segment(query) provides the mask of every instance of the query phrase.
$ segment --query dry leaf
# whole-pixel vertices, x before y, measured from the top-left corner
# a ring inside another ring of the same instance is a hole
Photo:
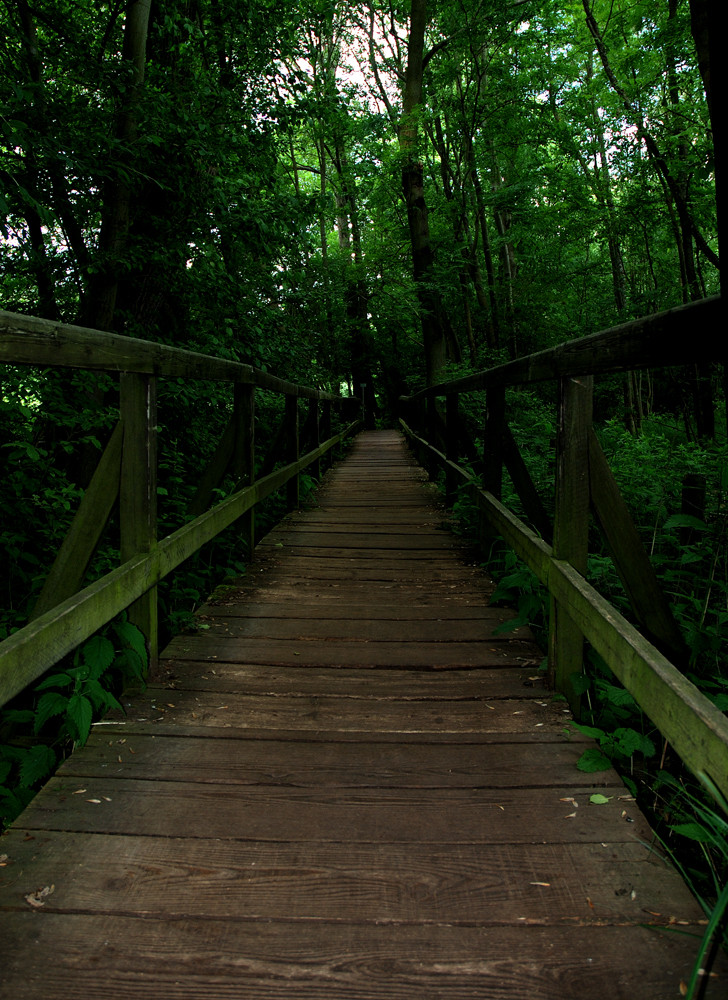
[[[95,804],[100,804],[101,800],[97,798],[86,799],[87,802]]]
[[[551,883],[545,882],[535,881],[537,882],[531,882],[528,884],[535,886],[550,887]]]
[[[54,892],[55,886],[51,885],[28,894],[24,897],[31,907],[38,908],[44,906],[46,898]]]
[[[679,986],[679,991],[682,996],[686,996],[688,991],[688,987],[684,980],[681,980]]]
[[[575,818],[577,814],[576,812],[572,812],[574,813],[568,814],[563,818],[567,819],[571,818]]]

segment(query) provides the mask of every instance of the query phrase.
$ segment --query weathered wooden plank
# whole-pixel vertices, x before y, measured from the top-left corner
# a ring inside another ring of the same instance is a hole
[[[159,736],[152,725],[145,731],[109,738],[107,728],[96,730],[83,754],[72,754],[58,773],[63,779],[103,776],[151,780],[250,785],[314,786],[324,784],[330,787],[480,787],[486,781],[494,788],[518,786],[527,774],[529,783],[537,787],[559,784],[565,773],[572,773],[585,745],[579,740],[556,743],[511,743],[506,735],[501,742],[444,744],[412,739],[405,743],[390,741],[384,745],[375,741],[341,742],[315,743],[305,738],[230,740],[224,752],[204,734],[196,736]],[[592,775],[592,784],[615,786],[614,772],[609,770]],[[578,807],[566,802],[565,815]]]
[[[375,554],[399,551],[405,553],[423,551],[429,554],[434,550],[458,551],[465,547],[449,533],[421,528],[417,532],[401,533],[390,528],[389,532],[369,533],[361,531],[355,532],[348,531],[344,532],[337,528],[326,531],[313,532],[295,527],[284,526],[266,536],[257,547],[259,552],[271,547],[281,546],[287,550],[311,549],[315,555],[318,551],[330,549],[340,553],[347,552],[354,555],[373,550]]]
[[[165,376],[238,382],[305,398],[327,399],[341,406],[341,397],[281,379],[247,365],[162,344],[34,317],[0,311],[0,361],[11,364],[67,367]]]
[[[304,619],[363,621],[374,619],[383,624],[387,622],[419,623],[466,621],[481,623],[481,635],[489,634],[491,629],[513,619],[515,613],[510,609],[499,607],[488,607],[482,604],[482,595],[480,604],[455,602],[451,599],[449,603],[443,600],[437,607],[412,600],[396,604],[382,596],[377,600],[372,596],[368,601],[360,591],[350,593],[345,601],[334,602],[327,596],[319,596],[315,593],[301,593],[295,601],[278,599],[269,593],[269,602],[253,599],[250,591],[241,592],[233,586],[221,586],[199,610],[197,617],[203,620],[216,613],[226,617],[243,617],[257,622],[268,618],[293,620]],[[292,598],[297,592],[293,585],[287,592]]]
[[[513,844],[630,843],[651,838],[651,831],[634,803],[619,798],[627,794],[622,785],[613,785],[606,805],[588,805],[591,793],[604,793],[605,787],[597,783],[587,784],[578,772],[571,783],[547,788],[443,788],[434,797],[428,789],[319,787],[313,788],[265,787],[94,778],[80,782],[54,777],[24,812],[18,828],[29,831],[54,830],[125,835],[233,839],[274,843],[303,842],[353,844],[441,844],[464,843],[484,845],[508,843]],[[585,805],[571,810],[570,797]]]
[[[135,699],[128,718],[158,722],[164,721],[167,728],[180,725],[192,728],[248,728],[302,732],[323,730],[374,734],[381,733],[477,733],[506,734],[542,730],[557,735],[563,734],[568,718],[563,713],[560,703],[556,705],[520,699],[418,700],[334,697],[318,694],[292,696],[224,695],[214,690],[190,692],[161,689],[158,695],[153,692]]]
[[[316,920],[323,914],[354,923],[410,921],[416,911],[422,923],[444,922],[490,928],[517,923],[524,913],[542,926],[616,924],[636,927],[646,922],[659,926],[679,920],[697,924],[703,912],[673,871],[644,844],[493,844],[485,851],[473,844],[419,846],[352,844],[345,854],[337,844],[278,844],[172,839],[147,837],[43,833],[28,841],[19,830],[3,844],[9,859],[3,876],[9,887],[1,896],[5,907],[25,908],[25,896],[42,884],[56,886],[45,902],[44,912],[124,914],[134,910],[150,917],[267,920]],[[85,859],[79,872],[78,857]]]
[[[697,359],[723,361],[726,349],[716,334],[722,323],[722,309],[720,295],[632,321],[604,331],[576,339],[484,371],[430,387],[408,397],[410,402],[426,398],[442,396],[450,392],[463,392],[505,385],[527,384],[540,381],[654,367],[658,358],[661,366],[696,364]],[[691,336],[686,338],[685,332],[689,327]]]
[[[468,997],[489,1000],[604,1000],[606,986],[610,1000],[635,1000],[635,995],[653,1000],[672,1000],[679,995],[679,983],[689,977],[694,951],[692,939],[639,927],[586,927],[579,932],[580,949],[574,951],[574,929],[532,926],[482,928],[442,924],[436,926],[388,922],[379,926],[330,921],[231,921],[182,918],[172,922],[153,917],[142,920],[119,916],[13,913],[0,916],[7,953],[3,970],[8,999],[35,1000],[44,995],[59,1000],[132,1000],[159,994],[171,1000],[349,1000],[463,1000]],[[706,1000],[716,1000],[725,994],[725,971],[709,982]]]
[[[226,637],[187,634],[174,637],[166,651],[166,656],[192,660],[209,661],[219,659],[255,664],[288,664],[292,666],[350,666],[419,668],[437,670],[458,667],[479,667],[532,664],[538,667],[543,657],[540,651],[533,643],[518,639],[497,639],[492,637],[481,642],[419,642],[411,645],[394,642],[341,641],[331,640],[320,642]]]
[[[243,617],[245,609],[240,606],[240,616],[228,616],[225,609],[219,608],[215,617],[199,614],[195,619],[196,627],[189,634],[196,634],[196,628],[204,629],[205,636],[220,636],[283,639],[350,639],[354,641],[394,641],[406,643],[482,641],[488,636],[493,636],[495,629],[510,619],[495,608],[489,618],[473,619],[459,618],[456,635],[453,639],[453,625],[451,619],[404,621],[340,617],[327,619],[325,607],[316,619],[306,616],[287,618],[283,614],[279,617]],[[507,631],[501,638],[532,638],[527,626]]]
[[[164,662],[166,687],[170,690],[177,688],[187,691],[203,690],[247,694],[327,694],[332,696],[392,698],[402,700],[432,698],[448,700],[475,698],[528,698],[545,699],[544,674],[530,666],[480,669],[470,668],[441,671],[382,670],[362,668],[309,668],[303,672],[297,667],[242,664],[217,660],[213,663],[169,659]]]

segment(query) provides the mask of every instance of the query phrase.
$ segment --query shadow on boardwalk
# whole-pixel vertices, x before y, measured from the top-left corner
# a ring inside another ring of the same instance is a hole
[[[499,635],[495,630],[511,613],[487,606],[492,585],[451,536],[424,478],[393,431],[361,434],[347,460],[327,475],[310,510],[293,514],[263,541],[246,578],[219,589],[200,614],[198,631],[175,638],[164,654],[162,681],[129,706],[128,717],[101,723],[0,842],[0,996],[5,1000],[182,998],[275,1000],[481,998],[511,1000],[659,1000],[678,997],[680,981],[688,977],[698,942],[667,929],[694,930],[702,915],[679,879],[649,849],[650,831],[614,771],[585,776],[574,767],[585,742],[565,735],[568,713],[544,691],[537,671],[541,656],[526,629]],[[725,996],[725,978],[711,982],[707,997]],[[609,800],[601,806],[589,802],[596,791]]]

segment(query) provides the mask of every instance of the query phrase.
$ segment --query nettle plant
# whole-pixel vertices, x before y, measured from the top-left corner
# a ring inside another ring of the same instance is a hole
[[[8,708],[0,713],[0,824],[10,824],[31,800],[40,786],[74,748],[85,744],[94,722],[111,709],[123,710],[118,698],[125,689],[143,686],[147,663],[144,637],[137,627],[125,620],[112,623],[104,634],[95,635],[80,647],[69,661],[39,682],[23,700],[32,705]]]

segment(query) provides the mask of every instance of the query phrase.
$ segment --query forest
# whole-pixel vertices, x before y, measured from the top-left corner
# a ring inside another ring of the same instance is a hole
[[[4,0],[0,7],[0,302],[2,309],[159,342],[244,362],[287,379],[361,399],[380,426],[393,426],[401,394],[720,292],[707,0],[374,0],[354,4],[317,0],[288,5],[266,0]],[[724,377],[718,365],[602,377],[595,386],[595,420],[606,453],[673,605],[690,651],[690,675],[722,710],[728,709],[724,635],[728,614],[728,460]],[[110,376],[5,367],[0,402],[0,561],[0,639],[24,625],[115,418],[115,387]],[[160,508],[162,520],[177,526],[232,405],[226,390],[168,380],[160,392]],[[11,820],[69,745],[84,738],[67,700],[48,703],[48,681],[21,704],[4,709],[0,733],[0,817]],[[663,772],[667,750],[636,708],[592,662],[583,684],[602,751],[636,778],[652,760],[647,781],[675,826],[686,814]],[[552,387],[509,391],[508,419],[548,507],[555,429]],[[164,593],[166,634],[187,625],[195,607],[224,573],[243,573],[246,555],[232,533],[210,547]],[[522,618],[538,628],[545,606],[533,577],[507,554],[494,555],[500,595],[519,604]],[[690,835],[716,878],[728,859],[725,822],[721,847],[704,816]],[[596,543],[589,577],[619,608],[626,603],[610,558]],[[276,402],[262,398],[257,414],[261,459],[275,439]],[[131,654],[135,637],[116,623],[117,673],[141,671]],[[92,575],[119,561],[112,536],[97,551]],[[483,400],[475,396],[468,418],[477,448]],[[112,681],[107,698],[96,694],[95,710],[113,703]],[[455,504],[465,531],[470,511]]]

